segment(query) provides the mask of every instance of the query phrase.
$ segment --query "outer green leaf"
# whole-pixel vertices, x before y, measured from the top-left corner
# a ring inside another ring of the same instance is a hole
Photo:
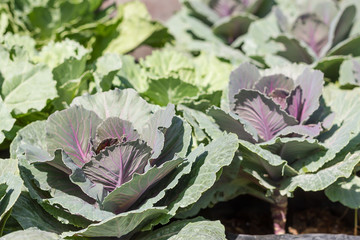
[[[61,195],[65,193],[72,194],[76,193],[80,190],[68,180],[68,173],[61,170],[46,163],[41,163],[31,164],[27,161],[23,155],[22,149],[21,148],[18,155],[19,163],[19,168],[26,187],[31,190],[34,189],[34,192],[29,190],[30,193],[34,199],[41,200],[43,196],[41,193],[36,193],[37,187],[44,191],[49,191],[50,195],[54,196]],[[62,157],[57,153],[53,162],[57,162]],[[63,169],[69,171],[66,167]]]
[[[224,39],[227,43],[231,43],[238,37],[246,33],[251,23],[257,19],[252,15],[244,13],[240,14],[234,14],[234,15],[222,18],[213,25],[213,29],[214,33]]]
[[[288,62],[288,63],[263,70],[262,74],[263,76],[278,75],[282,75],[294,80],[296,80],[305,70],[309,68],[310,67],[306,64],[300,63],[292,63]]]
[[[193,81],[195,82],[190,82],[197,86],[201,86],[202,88],[207,90],[208,92],[212,91],[223,90],[226,85],[227,87],[228,81],[228,77],[233,69],[232,65],[226,62],[220,60],[213,54],[209,54],[203,53],[194,59],[194,64],[196,77]]]
[[[268,202],[273,203],[271,198],[267,197],[266,192],[261,186],[254,184],[253,179],[252,181],[245,178],[240,178],[237,174],[239,173],[240,163],[241,159],[235,157],[231,165],[224,167],[221,175],[219,179],[213,186],[204,193],[201,197],[190,209],[186,209],[187,211],[179,213],[178,217],[182,218],[186,218],[190,216],[194,216],[198,214],[201,209],[209,208],[213,207],[217,203],[231,200],[240,195],[245,194],[249,194],[263,200]],[[233,176],[232,173],[236,173]]]
[[[8,24],[9,20],[6,10],[2,9],[1,8],[0,17],[0,34],[3,35],[4,35],[5,32]]]
[[[277,52],[277,50],[281,49],[281,44],[270,42],[269,44],[268,40],[272,37],[275,37],[279,35],[280,31],[277,24],[277,20],[274,14],[272,13],[266,17],[256,21],[252,24],[250,26],[248,30],[248,34],[245,36],[243,49],[247,55],[258,55],[260,56]],[[267,29],[267,31],[263,31],[263,29]]]
[[[319,169],[326,163],[334,159],[335,155],[346,147],[349,148],[344,150],[345,153],[356,149],[356,145],[357,141],[355,137],[360,133],[360,127],[357,120],[359,117],[360,112],[358,110],[360,106],[359,98],[355,97],[360,94],[359,89],[347,90],[341,90],[332,85],[327,85],[323,91],[323,97],[327,106],[329,106],[331,111],[335,113],[335,118],[333,122],[333,128],[329,131],[319,136],[320,141],[322,141],[324,146],[328,149],[325,155],[321,157],[316,161],[312,161],[311,158],[303,163],[305,167],[300,171],[307,172],[315,172]],[[344,103],[348,107],[344,108]]]
[[[25,239],[30,240],[60,240],[61,238],[56,233],[43,231],[36,228],[29,228],[29,229],[13,232],[4,236],[2,239],[5,240],[21,240]]]
[[[316,140],[312,139],[296,138],[275,138],[273,140],[259,144],[263,148],[268,150],[275,154],[277,154],[283,159],[287,161],[289,165],[291,165],[294,169],[299,170],[303,167],[304,159],[312,158],[308,161],[316,161],[320,157],[324,155],[327,149]]]
[[[51,68],[54,78],[57,82],[57,88],[59,97],[55,100],[54,104],[59,110],[71,103],[72,99],[79,94],[82,84],[85,79],[82,76],[85,71],[86,66],[86,62],[89,56],[89,50],[86,49],[78,43],[71,40],[67,39],[61,42],[50,43],[43,47],[39,54],[33,58],[33,61],[45,63],[47,65]]]
[[[39,228],[41,230],[53,232],[57,233],[61,233],[65,231],[76,230],[76,228],[70,225],[66,225],[61,223],[55,219],[48,213],[30,197],[28,193],[23,192],[14,206],[12,213],[12,215],[17,221],[24,229],[35,227]]]
[[[75,32],[75,35],[81,34],[82,27],[77,28],[77,26],[94,21],[94,10],[100,5],[100,1],[96,0],[87,0],[85,1],[59,1],[53,2],[49,1],[31,2],[23,2],[21,8],[16,5],[15,6],[11,6],[15,16],[17,21],[16,20],[17,27],[26,32],[30,30],[37,40],[42,43],[51,39],[58,37],[65,38],[66,34],[68,34],[69,28]]]
[[[326,196],[332,201],[334,202],[338,201],[344,205],[350,208],[356,209],[360,208],[360,177],[354,175],[347,179],[343,178],[340,179],[336,182],[328,187],[325,191]]]
[[[360,37],[358,36],[354,36],[356,37],[349,38],[343,41],[338,44],[333,48],[332,48],[328,54],[329,56],[342,55],[347,55],[351,54],[353,56],[360,56],[360,50],[355,46],[358,46],[360,42]]]
[[[19,175],[18,162],[16,158],[14,159],[0,159],[0,176],[2,176],[8,174],[15,175]]]
[[[156,164],[158,165],[166,161],[174,159],[180,157],[184,158],[188,153],[191,142],[191,128],[188,123],[179,117],[173,117],[171,126],[167,129],[165,133],[165,137],[164,146],[160,155],[156,160]]]
[[[137,229],[140,230],[143,226],[152,221],[165,215],[168,212],[162,208],[151,208],[153,209],[140,210],[136,210],[123,213],[115,216],[99,223],[93,224],[87,228],[83,230],[76,232],[71,232],[63,233],[61,237],[72,236],[76,236],[99,237],[117,237],[119,238],[128,234]]]
[[[120,56],[116,54],[112,54],[108,53],[110,54],[105,54],[105,55],[98,58],[95,64],[96,68],[94,75],[95,82],[100,86],[102,91],[107,91],[111,88],[114,77],[119,70],[120,70],[122,66],[122,62]]]
[[[310,52],[305,44],[303,44],[293,37],[284,35],[280,35],[273,39],[275,42],[283,44],[284,48],[280,51],[277,52],[278,55],[283,57],[291,61],[292,62],[304,62],[309,64],[313,62],[314,61],[314,57]]]
[[[155,230],[148,231],[135,236],[137,239],[142,240],[150,239],[163,240],[167,240],[171,237],[179,233],[187,224],[192,223],[196,223],[201,222],[206,220],[202,217],[197,217],[197,218],[185,220],[181,220],[175,221],[167,225],[162,227]]]
[[[0,216],[0,221],[6,221],[5,217],[7,213],[13,206],[17,200],[21,192],[22,186],[22,181],[18,173],[17,160],[13,159],[0,159]]]
[[[199,89],[195,86],[191,84],[182,81],[178,78],[172,77],[167,78],[163,78],[155,80],[150,80],[148,90],[144,94],[149,98],[155,103],[162,106],[166,106],[168,103],[172,103],[176,104],[182,101],[186,97],[194,97],[198,95]]]
[[[173,215],[181,208],[189,207],[197,201],[205,191],[213,185],[217,178],[217,173],[225,166],[230,164],[238,147],[237,136],[232,134],[228,134],[215,140],[205,147],[202,154],[199,156],[195,156],[197,162],[193,166],[190,174],[185,177],[179,185],[179,189],[175,188],[167,193],[174,200],[170,203],[170,214]],[[174,199],[174,195],[179,197]]]
[[[306,191],[318,191],[324,189],[333,183],[338,179],[342,177],[346,177],[346,178],[350,176],[354,168],[360,161],[360,153],[359,151],[352,154],[351,153],[347,154],[345,158],[339,157],[336,161],[337,163],[329,167],[322,169],[315,173],[307,174],[303,174],[295,176],[286,180],[281,184],[280,191],[283,195],[287,194],[294,191],[298,187],[299,187]]]
[[[174,51],[164,50],[166,51],[154,51],[151,55],[147,56],[145,60],[140,61],[141,66],[146,69],[149,73],[150,77],[158,76],[159,77],[167,77],[174,73],[178,74],[179,71],[184,70],[188,71],[194,68],[193,64],[190,58],[184,54]]]
[[[70,195],[61,195],[63,196],[58,196],[44,200],[45,203],[48,203],[54,206],[55,205],[60,205],[65,209],[61,209],[61,211],[69,211],[71,214],[76,215],[82,216],[89,220],[93,221],[101,221],[114,216],[114,214],[110,212],[104,211],[101,210],[93,205],[90,204],[81,199],[81,198]],[[84,221],[84,224],[88,223]],[[86,227],[87,225],[86,226],[82,226],[82,227]]]
[[[169,174],[169,177],[167,177],[162,181],[158,182],[160,189],[162,185],[163,186],[161,191],[156,194],[156,196],[150,198],[139,208],[141,209],[145,209],[159,205],[167,205],[167,203],[163,204],[163,197],[165,200],[164,196],[170,191],[174,191],[172,190],[177,187],[179,180],[185,175],[190,173],[192,166],[197,159],[199,159],[200,155],[204,153],[204,147],[205,146],[201,145],[198,147],[188,155],[187,159],[183,161],[183,163],[178,166],[173,172]],[[171,216],[169,214],[164,222],[165,224]],[[171,196],[172,199],[175,196]],[[162,201],[161,203],[158,202]]]
[[[335,46],[340,42],[346,39],[348,36],[355,21],[356,12],[356,8],[354,5],[350,5],[345,8],[344,7],[335,19],[337,25],[333,24],[333,33],[332,46]]]
[[[0,136],[0,144],[4,141],[5,137],[4,131],[9,131],[12,129],[14,122],[15,124],[15,119],[13,119],[11,115],[9,109],[8,111],[7,107],[0,96],[0,114],[2,121],[1,119]]]
[[[219,42],[211,43],[213,42],[196,41],[195,40],[190,43],[188,47],[190,51],[194,51],[197,52],[199,51],[204,52],[208,52],[211,54],[216,56],[221,59],[225,59],[229,61],[230,63],[234,65],[238,65],[246,61],[249,61],[254,62],[258,65],[263,66],[262,63],[254,61],[253,59],[249,58],[245,55],[239,50],[226,45],[223,43],[217,43]]]
[[[339,81],[340,85],[344,86],[348,85],[352,86],[353,85],[357,86],[360,85],[360,61],[359,63],[360,58],[354,58],[347,60],[343,61],[340,67],[339,75]]]
[[[325,57],[320,59],[319,62],[317,62],[314,68],[323,72],[324,73],[324,77],[327,78],[331,79],[333,81],[337,81],[339,77],[339,71],[341,63],[346,59],[348,58],[344,56],[331,56],[329,57]]]
[[[204,130],[200,127],[199,123],[193,115],[193,112],[197,111],[182,105],[178,105],[177,111],[182,111],[182,114],[185,120],[192,126],[193,130],[192,130],[195,137],[195,140],[200,142],[204,140],[207,136]],[[223,134],[219,131],[218,132],[219,134]],[[212,129],[211,127],[210,129]],[[215,127],[214,129],[216,129]]]
[[[132,56],[128,55],[123,55],[122,57],[121,55],[122,63],[122,67],[118,73],[118,75],[122,81],[124,81],[127,83],[124,85],[129,85],[133,88],[139,92],[145,92],[148,87],[147,80],[146,82],[147,75],[145,69],[143,69],[140,65],[136,63],[134,58]]]
[[[179,12],[167,22],[167,26],[172,34],[176,37],[175,38],[181,42],[189,42],[194,40],[193,34],[194,35],[199,38],[209,42],[216,43],[222,43],[222,40],[215,35],[210,27],[204,23],[194,17],[190,16],[187,10],[183,8],[183,10]],[[192,33],[193,35],[188,34]]]
[[[38,54],[31,59],[37,63],[44,63],[51,68],[55,70],[55,76],[54,78],[59,81],[63,84],[63,79],[73,79],[81,75],[84,70],[85,66],[86,57],[88,57],[89,51],[77,42],[69,39],[66,39],[60,42],[51,42],[44,46]],[[71,68],[71,66],[67,66],[67,71],[62,71],[56,70],[59,66],[66,64],[72,57],[78,61],[77,63],[72,62],[72,64],[75,64],[76,68]],[[84,63],[79,63],[82,61]]]
[[[160,105],[165,105],[170,101],[174,103],[182,101],[186,98],[189,98],[189,102],[194,100],[192,98],[196,96],[198,92],[205,91],[210,94],[213,91],[222,90],[227,83],[226,79],[231,70],[232,66],[225,62],[220,61],[214,54],[203,53],[198,57],[192,58],[184,54],[168,50],[163,51],[155,51],[144,60],[140,61],[143,71],[145,69],[148,76],[148,87],[147,91],[144,91],[149,98]],[[159,89],[163,94],[158,93]]]
[[[187,7],[196,14],[197,17],[204,20],[206,22],[208,22],[213,23],[220,19],[218,15],[213,9],[212,10],[207,2],[208,1],[202,1],[184,0],[183,2],[186,7]]]
[[[88,197],[76,184],[77,179],[72,176],[74,179],[72,183],[69,178],[69,175],[55,168],[43,163],[30,165],[24,161],[20,161],[20,166],[21,174],[32,198],[37,200],[45,210],[60,221],[66,224],[70,223],[76,226],[86,227],[91,221],[100,221],[112,216],[113,214],[109,212],[102,211],[94,206],[94,200]],[[86,190],[86,181],[77,180],[81,182],[80,187]],[[96,185],[89,183],[93,192],[96,191]],[[50,194],[52,198],[45,198]],[[38,188],[42,190],[40,192]]]
[[[209,53],[221,58],[226,59],[235,64],[239,64],[244,61],[249,60],[241,51],[232,48],[222,43],[221,39],[216,37],[208,26],[195,18],[188,15],[186,11],[182,10],[175,14],[172,18],[168,20],[166,24],[169,29],[170,33],[176,38],[176,44],[178,48],[185,49],[198,52],[200,51]],[[193,37],[195,34],[199,39],[203,39],[207,41],[194,40]]]
[[[350,33],[350,37],[358,35],[360,31],[359,18],[360,17],[358,13],[359,13],[360,5],[358,1],[356,0],[347,0],[342,2],[343,6],[354,5],[356,8],[356,14],[353,25],[352,26]]]
[[[240,140],[240,147],[239,149],[243,158],[243,167],[249,169],[249,171],[253,171],[251,165],[255,164],[254,165],[266,170],[272,179],[278,179],[283,175],[285,167],[287,162],[279,156],[268,151],[262,148],[258,145],[247,142],[247,141]],[[252,164],[250,165],[248,167],[248,164]]]
[[[63,109],[69,106],[69,105],[74,98],[82,94],[84,89],[86,93],[88,88],[88,87],[87,83],[90,78],[90,75],[88,71],[78,78],[66,81],[62,86],[61,84],[58,88],[58,93],[60,97],[55,99],[53,105],[54,105],[56,109]]]
[[[221,221],[200,221],[202,222],[189,223],[183,228],[175,235],[169,238],[169,240],[185,240],[191,238],[189,239],[208,240],[226,240],[225,231],[225,227],[219,222]]]
[[[36,43],[34,39],[28,36],[24,35],[14,34],[9,33],[11,32],[7,32],[3,37],[3,43],[5,47],[5,48],[9,50],[13,48],[20,47],[27,53],[27,57],[31,58],[32,57],[36,54],[36,49],[35,47]]]
[[[155,159],[160,156],[162,150],[164,146],[165,137],[164,134],[171,125],[172,124],[172,120],[175,114],[175,108],[173,104],[168,104],[166,108],[157,110],[146,125],[144,125],[141,131],[141,138],[147,142],[147,144],[151,147],[152,151],[152,158]]]
[[[148,12],[144,4],[140,2],[130,2],[128,3],[119,5],[118,10],[118,17],[121,23],[111,27],[115,28],[108,35],[103,37],[99,37],[94,47],[95,51],[95,55],[100,55],[101,51],[105,52],[118,53],[120,54],[129,52],[149,38],[153,33],[163,30],[164,27],[160,24],[156,22],[151,22],[151,17]]]
[[[56,83],[53,79],[51,72],[46,66],[40,65],[34,65],[22,60],[14,62],[9,62],[0,67],[0,71],[4,79],[1,92],[3,99],[9,110],[15,110],[16,113],[27,113],[30,109],[41,110],[45,107],[47,100],[57,98],[57,93],[55,87]]]

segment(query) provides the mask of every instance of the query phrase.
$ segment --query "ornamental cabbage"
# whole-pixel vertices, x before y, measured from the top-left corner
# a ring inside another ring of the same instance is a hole
[[[314,111],[318,109],[323,83],[323,74],[319,71],[306,69],[299,75],[295,81],[282,74],[277,74],[261,77],[259,72],[253,65],[247,64],[243,64],[231,73],[229,87],[229,103],[231,112],[247,122],[250,130],[243,129],[250,139],[251,142],[259,142],[268,141],[277,136],[299,136],[314,137],[320,134],[323,128],[322,123],[312,124],[306,124],[306,122]],[[238,134],[240,138],[244,139],[245,134]],[[256,131],[256,134],[251,135],[253,127]]]
[[[149,104],[132,89],[121,90],[117,89],[111,91],[77,97],[67,109],[51,114],[47,120],[34,122],[19,131],[10,148],[11,157],[19,159],[19,169],[28,192],[21,195],[20,207],[14,208],[12,215],[24,228],[29,227],[28,218],[22,209],[30,209],[25,213],[38,220],[31,225],[42,230],[54,232],[63,236],[114,237],[129,236],[139,231],[149,230],[156,224],[165,224],[182,209],[192,206],[214,183],[224,167],[230,164],[238,147],[237,138],[234,134],[225,134],[205,147],[201,145],[189,153],[191,138],[191,128],[187,123],[175,115],[174,105],[170,104],[163,108]]]
[[[45,121],[37,121],[20,130],[11,147],[11,154],[20,160],[20,171],[31,196],[39,201],[47,211],[61,219],[66,215],[67,221],[76,226],[84,227],[93,222],[97,222],[128,210],[142,197],[144,193],[182,163],[190,142],[189,132],[184,124],[175,114],[174,105],[169,105],[164,109],[148,104],[132,89],[120,91],[115,90],[94,95],[87,95],[76,98],[68,109],[55,112]],[[144,217],[148,220],[158,217],[165,210],[155,208],[147,211]],[[134,227],[145,224],[146,220],[138,222]],[[44,191],[49,193],[44,195]]]
[[[247,32],[249,25],[259,17],[265,16],[271,9],[274,2],[270,0],[267,1],[261,0],[210,0],[212,1],[205,0],[185,0],[184,4],[189,10],[189,15],[194,16],[212,28],[214,34],[219,37],[227,44],[231,44],[240,36]],[[202,33],[194,32],[195,36]]]
[[[290,62],[303,62],[309,64],[314,63],[316,69],[323,71],[326,77],[337,80],[339,64],[345,59],[347,55],[359,56],[358,52],[354,50],[360,41],[357,23],[359,16],[359,5],[354,1],[346,1],[338,2],[330,0],[312,1],[282,1],[280,0],[269,15],[264,18],[254,22],[250,26],[247,34],[236,46],[241,48],[247,55],[262,59],[269,66],[275,66]],[[268,29],[264,33],[263,29]]]
[[[360,116],[359,110],[360,102],[354,97],[359,93],[358,89],[343,91],[331,85],[323,87],[323,74],[317,70],[311,70],[305,66],[299,65],[289,65],[284,68],[272,69],[261,72],[254,66],[248,63],[244,63],[234,70],[230,76],[227,99],[223,99],[222,108],[211,107],[207,112],[211,119],[201,112],[183,107],[184,115],[190,115],[198,122],[196,131],[202,130],[210,139],[216,139],[224,131],[237,134],[239,141],[239,150],[237,154],[229,168],[224,168],[223,173],[219,180],[189,212],[186,216],[192,215],[202,208],[220,201],[224,201],[235,197],[240,194],[248,193],[271,203],[275,233],[284,233],[285,229],[287,205],[287,197],[291,196],[298,187],[306,191],[316,191],[323,190],[340,178],[350,176],[355,166],[359,163],[360,153],[357,148],[358,141],[357,137],[360,132],[356,119]]]

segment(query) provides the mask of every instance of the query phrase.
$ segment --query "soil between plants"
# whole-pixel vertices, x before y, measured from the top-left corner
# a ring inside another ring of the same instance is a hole
[[[319,233],[340,234],[345,234],[352,235],[354,232],[354,210],[345,207],[339,203],[334,203],[329,200],[323,192],[304,192],[300,190],[295,192],[294,198],[289,198],[289,203],[287,218],[287,233],[296,235],[299,234]],[[270,210],[270,204],[251,196],[244,195],[236,198],[230,201],[216,204],[213,208],[209,208],[201,211],[200,215],[212,220],[220,220],[226,229],[226,232],[234,234],[241,234],[258,235],[273,234],[272,226],[272,222]]]

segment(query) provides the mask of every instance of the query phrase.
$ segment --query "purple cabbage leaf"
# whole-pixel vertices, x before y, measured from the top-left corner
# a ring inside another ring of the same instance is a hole
[[[303,41],[315,52],[318,57],[322,49],[327,43],[328,41],[329,30],[329,26],[318,18],[315,14],[304,14],[297,18],[297,19],[293,26],[292,31],[293,35],[297,38]]]
[[[56,112],[49,117],[46,126],[46,133],[47,151],[52,154],[55,150],[60,149],[64,150],[67,155],[71,156],[75,164],[81,167],[86,163],[91,160],[92,154],[91,149],[92,145],[90,140],[95,138],[96,131],[96,127],[101,123],[101,119],[93,112],[87,110],[80,106],[76,106],[65,110]]]
[[[118,145],[112,145],[94,157],[96,161],[89,161],[82,169],[84,173],[91,181],[91,182],[103,185],[108,192],[112,192],[126,182],[130,180],[135,173],[143,173],[151,154],[151,148],[149,148],[145,142],[134,141],[127,143],[125,142]]]

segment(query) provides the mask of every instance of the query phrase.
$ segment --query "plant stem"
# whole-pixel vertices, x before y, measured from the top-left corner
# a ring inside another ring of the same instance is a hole
[[[283,234],[285,234],[286,217],[288,201],[287,196],[282,196],[278,190],[275,190],[273,195],[272,197],[275,203],[271,205],[271,209],[273,222],[274,234],[278,235]]]
[[[355,214],[354,224],[354,235],[357,236],[358,234],[357,230],[358,232],[358,210],[356,207],[355,212],[354,216]]]

